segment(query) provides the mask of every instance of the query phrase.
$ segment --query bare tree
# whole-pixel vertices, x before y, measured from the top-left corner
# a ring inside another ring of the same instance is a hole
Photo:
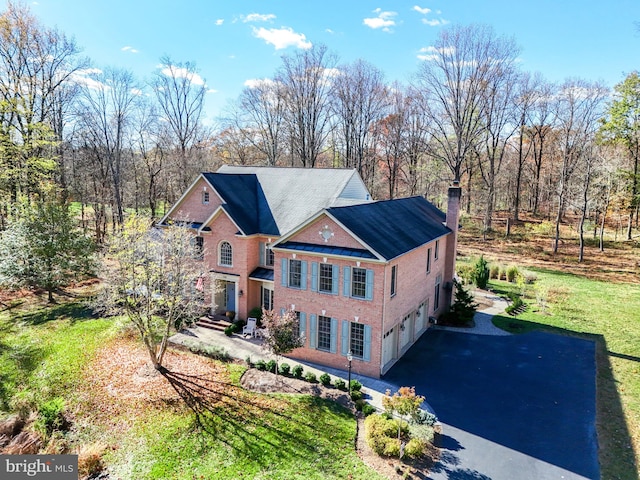
[[[110,68],[103,71],[95,71],[90,74],[91,82],[85,84],[82,92],[78,114],[83,144],[87,152],[94,156],[96,162],[101,165],[101,171],[104,175],[104,168],[108,169],[111,185],[115,222],[120,224],[124,221],[123,187],[124,164],[131,151],[130,136],[130,128],[133,114],[136,108],[140,90],[131,72],[124,70]]]
[[[502,74],[504,66],[512,64],[518,53],[518,49],[512,39],[497,36],[489,26],[472,25],[470,26],[455,26],[442,30],[434,45],[428,48],[422,65],[418,73],[418,86],[426,97],[430,118],[429,125],[433,130],[433,139],[437,146],[433,151],[450,169],[456,181],[460,181],[462,165],[466,157],[475,147],[486,126],[483,117],[487,107],[486,87]]]
[[[492,219],[496,195],[496,182],[502,166],[507,144],[517,128],[517,122],[515,117],[514,102],[517,73],[514,66],[515,56],[509,58],[505,57],[503,62],[497,66],[495,73],[489,77],[483,90],[485,97],[482,115],[485,127],[480,138],[482,145],[482,155],[480,156],[479,169],[486,188],[487,195],[483,225],[484,234],[492,228]],[[505,51],[519,51],[513,46],[505,46]]]
[[[531,123],[532,110],[537,97],[537,86],[541,79],[538,75],[532,77],[527,71],[519,76],[514,96],[515,116],[517,121],[518,135],[516,141],[516,149],[517,153],[515,182],[512,209],[514,220],[519,220],[521,203],[521,197],[522,179],[524,171],[524,165],[530,154],[533,144],[526,136],[527,126]]]
[[[567,197],[572,176],[580,161],[584,159],[588,152],[587,147],[594,138],[598,123],[602,116],[603,102],[609,90],[599,84],[574,79],[565,82],[560,89],[555,104],[555,113],[558,132],[558,147],[561,163],[558,176],[557,197],[557,211],[555,223],[555,233],[553,251],[557,254],[560,238],[560,226],[567,203]]]
[[[161,368],[169,336],[173,329],[193,320],[203,311],[202,300],[203,278],[202,263],[194,250],[192,241],[193,235],[187,228],[179,226],[170,227],[160,230],[150,228],[150,219],[133,215],[128,218],[123,230],[115,235],[110,242],[110,250],[112,261],[106,269],[106,279],[103,292],[96,301],[96,307],[109,313],[126,315],[138,331],[156,370]]]
[[[332,54],[328,53],[326,45],[319,45],[291,56],[283,55],[283,64],[276,77],[276,81],[283,85],[285,98],[288,133],[291,145],[291,153],[295,155],[304,167],[314,167],[320,154],[325,147],[326,140],[329,133],[330,120],[330,94],[332,82],[332,78],[336,73],[337,58]]]
[[[176,63],[166,56],[160,59],[161,66],[154,79],[152,86],[158,102],[163,120],[167,122],[169,132],[173,141],[173,148],[175,155],[176,167],[173,172],[179,180],[178,190],[182,191],[187,188],[195,176],[201,168],[196,149],[204,135],[202,124],[206,83],[199,75],[194,64],[190,63]]]
[[[347,168],[355,168],[368,186],[372,186],[375,168],[375,159],[371,153],[374,149],[375,133],[374,129],[378,121],[385,115],[389,101],[383,73],[374,66],[362,60],[358,60],[353,63],[340,68],[340,72],[334,79],[332,108],[338,132],[337,136],[342,148],[343,159],[341,164]]]
[[[237,103],[236,110],[228,122],[234,130],[245,136],[247,141],[253,145],[266,159],[266,164],[275,167],[282,155],[285,132],[285,99],[282,85],[270,79],[264,79],[253,82],[243,90]]]

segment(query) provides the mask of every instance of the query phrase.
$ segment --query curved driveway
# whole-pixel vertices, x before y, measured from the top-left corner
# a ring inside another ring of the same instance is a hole
[[[466,479],[523,480],[599,478],[599,470],[595,424],[595,344],[591,341],[539,332],[513,336],[489,336],[430,329],[382,379],[393,387],[414,386],[436,412],[443,425],[441,460],[430,473],[433,479]]]

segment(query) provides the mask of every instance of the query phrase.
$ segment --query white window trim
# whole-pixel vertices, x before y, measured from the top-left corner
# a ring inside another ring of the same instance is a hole
[[[233,267],[233,245],[229,242],[225,240],[222,240],[218,245],[218,266],[227,267]],[[228,244],[231,249],[231,263],[229,264],[222,263],[222,247],[224,243]]]

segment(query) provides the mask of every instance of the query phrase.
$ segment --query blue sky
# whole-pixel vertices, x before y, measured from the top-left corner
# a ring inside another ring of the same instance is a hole
[[[421,50],[431,45],[441,29],[451,24],[483,23],[492,26],[497,34],[512,35],[522,50],[520,57],[524,71],[540,72],[549,80],[559,82],[569,77],[603,81],[610,87],[624,79],[625,74],[640,68],[640,0],[611,0],[608,4],[586,0],[540,0],[533,2],[497,0],[393,0],[379,1],[351,0],[311,2],[300,0],[155,0],[38,0],[26,4],[46,26],[56,26],[76,41],[97,68],[112,66],[130,69],[140,80],[149,79],[156,70],[161,56],[168,55],[175,61],[195,63],[209,90],[206,101],[209,120],[220,114],[228,102],[236,98],[248,80],[273,76],[281,61],[281,56],[313,44],[323,43],[345,63],[361,58],[374,64],[384,72],[388,81],[408,82],[417,69]]]

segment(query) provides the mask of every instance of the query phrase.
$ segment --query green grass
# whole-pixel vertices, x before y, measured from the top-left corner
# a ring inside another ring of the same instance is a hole
[[[80,303],[67,303],[48,307],[28,308],[17,312],[13,310],[0,313],[0,412],[10,410],[12,404],[27,407],[34,407],[57,396],[72,397],[86,360],[109,338],[115,333],[112,321],[91,319],[88,311]]]
[[[93,401],[111,413],[106,416],[86,406],[82,395],[92,390],[79,382],[91,382],[91,370],[85,367],[99,353],[100,348],[119,338],[120,327],[114,320],[95,319],[78,303],[36,307],[24,303],[20,310],[0,312],[0,401],[4,412],[20,407],[35,407],[52,398],[62,397],[67,412],[72,412],[75,429],[68,433],[66,439],[71,448],[96,443],[107,446],[104,458],[113,478],[160,479],[239,479],[383,479],[377,473],[362,463],[355,450],[356,421],[352,413],[333,402],[310,396],[263,395],[248,392],[238,387],[240,378],[245,369],[242,365],[226,364],[226,381],[234,385],[233,393],[208,405],[208,397],[201,398],[206,408],[199,424],[192,410],[180,401],[136,403],[134,408],[116,396],[106,395]]]
[[[204,431],[194,424],[192,416],[179,413],[160,412],[152,420],[148,418],[134,429],[119,449],[111,456],[112,472],[119,478],[162,479],[198,478],[233,479],[243,478],[260,479],[376,479],[383,478],[361,463],[354,451],[355,423],[352,414],[332,402],[315,397],[303,396],[299,397],[286,397],[287,409],[279,412],[267,409],[259,416],[234,420],[229,412],[220,411],[211,428],[216,431]]]
[[[515,333],[524,333],[535,330],[543,330],[562,334],[577,335],[595,340],[598,345],[598,367],[597,390],[598,416],[598,437],[600,449],[601,474],[603,479],[638,479],[638,452],[634,452],[632,444],[640,445],[640,284],[622,284],[588,279],[570,274],[540,270],[535,270],[538,277],[535,287],[529,286],[526,291],[525,300],[531,307],[515,319],[507,315],[496,316],[493,321],[496,326]],[[492,280],[489,287],[501,294],[519,290],[516,285],[501,281]],[[546,298],[547,308],[542,310],[536,296]]]

